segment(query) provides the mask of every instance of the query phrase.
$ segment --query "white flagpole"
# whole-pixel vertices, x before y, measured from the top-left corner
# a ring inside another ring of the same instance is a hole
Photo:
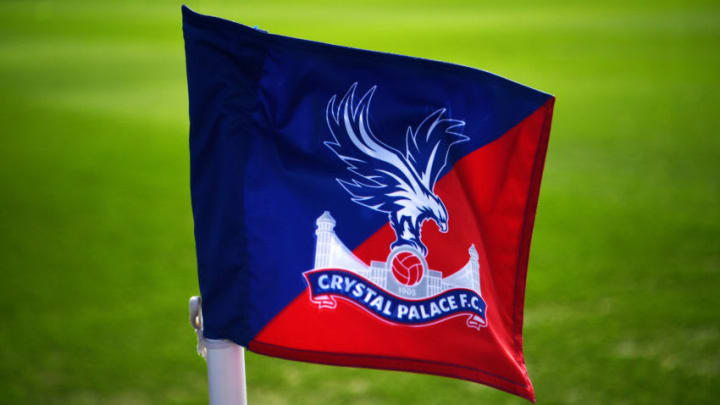
[[[198,336],[197,352],[207,361],[208,373],[209,405],[247,405],[247,397],[244,361],[244,349],[230,340],[208,339],[203,336],[201,302],[200,297],[195,296],[190,298],[190,322]]]

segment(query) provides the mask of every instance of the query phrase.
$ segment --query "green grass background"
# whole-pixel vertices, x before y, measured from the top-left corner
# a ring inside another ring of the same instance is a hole
[[[271,32],[351,46],[438,59],[482,68],[558,96],[529,267],[525,327],[525,352],[539,404],[714,404],[720,395],[720,42],[720,6],[717,2],[529,1],[521,3],[468,1],[276,2],[251,1],[213,2],[187,0],[195,10],[267,29]],[[187,322],[187,298],[198,293],[189,194],[187,102],[180,4],[172,1],[116,2],[66,0],[54,2],[0,1],[0,382],[0,404],[200,404],[206,402],[205,363],[194,353],[195,337]],[[438,377],[297,363],[248,354],[247,363],[250,404],[522,404],[526,401],[481,385]]]

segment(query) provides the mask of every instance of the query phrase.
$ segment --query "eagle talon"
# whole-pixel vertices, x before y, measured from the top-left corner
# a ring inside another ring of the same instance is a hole
[[[407,246],[412,248],[423,254],[423,256],[427,256],[427,249],[425,245],[421,242],[417,240],[411,240],[399,239],[390,245],[392,251],[393,250],[403,246]]]

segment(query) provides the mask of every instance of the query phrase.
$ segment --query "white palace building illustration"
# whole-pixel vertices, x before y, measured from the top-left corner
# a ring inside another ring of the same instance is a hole
[[[336,222],[329,212],[325,211],[316,221],[317,228],[316,233],[315,269],[334,268],[346,270],[366,278],[378,286],[398,296],[408,299],[420,299],[434,296],[448,290],[460,288],[471,290],[482,296],[481,290],[478,252],[473,244],[469,249],[469,260],[460,270],[447,277],[443,278],[440,271],[429,269],[423,260],[424,270],[419,282],[411,286],[404,285],[397,281],[392,272],[391,266],[392,258],[386,262],[372,261],[369,267],[354,255],[340,240],[334,232]]]

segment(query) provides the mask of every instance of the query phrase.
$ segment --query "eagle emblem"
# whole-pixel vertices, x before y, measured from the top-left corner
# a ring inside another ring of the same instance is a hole
[[[467,141],[468,137],[461,133],[466,122],[445,117],[446,109],[440,108],[428,115],[414,130],[409,125],[405,135],[405,149],[404,153],[381,141],[370,128],[370,105],[377,86],[372,86],[358,101],[355,94],[358,83],[354,83],[338,103],[335,95],[330,98],[326,111],[326,120],[333,139],[324,143],[346,165],[350,173],[346,179],[335,179],[351,197],[352,201],[363,206],[388,215],[390,224],[396,235],[396,241],[391,244],[392,249],[408,246],[427,256],[427,249],[421,240],[421,225],[428,220],[434,221],[442,233],[448,231],[448,212],[440,197],[434,193],[434,187],[447,162],[450,149],[453,145]]]

